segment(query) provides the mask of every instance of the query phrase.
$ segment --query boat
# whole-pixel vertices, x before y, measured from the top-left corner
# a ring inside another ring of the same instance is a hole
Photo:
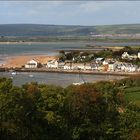
[[[11,73],[12,77],[13,76],[17,75],[17,73],[18,72],[14,71],[12,72]]]
[[[30,78],[34,77],[31,73],[29,76]]]
[[[73,85],[80,85],[85,84],[85,82],[81,82],[83,81],[79,82],[73,83]]]
[[[80,85],[88,83],[84,80],[84,79],[80,72],[80,69],[79,71],[79,82],[71,83],[74,85]],[[81,78],[81,82],[80,80]]]

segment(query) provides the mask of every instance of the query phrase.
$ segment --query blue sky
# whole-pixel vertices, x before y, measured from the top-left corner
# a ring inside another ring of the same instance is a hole
[[[36,1],[0,1],[0,24],[27,23],[44,24],[75,25],[99,25],[118,24],[123,24],[140,23],[140,1],[87,1]]]

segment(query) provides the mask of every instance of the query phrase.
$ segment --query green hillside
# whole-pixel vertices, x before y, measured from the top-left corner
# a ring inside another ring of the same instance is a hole
[[[99,34],[103,34],[101,33],[106,34],[133,34],[140,33],[140,24],[133,24],[129,25],[112,25],[100,26],[96,26],[96,28]]]
[[[75,25],[77,26],[71,25],[50,25],[32,24],[6,24],[4,25],[0,25],[0,36],[51,36],[85,36],[90,35],[91,31],[94,34],[133,34],[140,33],[140,24],[122,25],[113,25],[95,26],[81,26]]]

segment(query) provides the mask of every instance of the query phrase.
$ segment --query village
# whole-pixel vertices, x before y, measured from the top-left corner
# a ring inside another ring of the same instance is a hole
[[[62,58],[62,54],[56,59],[48,60],[47,62],[43,63],[40,62],[36,59],[32,59],[26,62],[26,63],[23,67],[23,68],[28,69],[37,69],[42,68],[52,70],[59,70],[59,71],[63,70],[67,71],[72,70],[70,71],[79,70],[84,72],[88,71],[92,71],[109,72],[127,72],[129,73],[138,72],[140,71],[140,67],[138,65],[128,62],[123,61],[119,61],[119,59],[113,58],[108,58],[98,57],[96,58],[92,56],[94,55],[84,55],[70,56],[69,54],[71,53],[67,53],[71,58],[68,61],[65,57],[65,61],[63,57]],[[123,52],[121,56],[121,60],[140,60],[140,53],[139,51],[137,55],[131,55],[127,52]],[[86,53],[80,52],[80,54],[84,54]],[[63,55],[64,57],[64,53],[63,51]],[[89,60],[90,57],[90,62]]]

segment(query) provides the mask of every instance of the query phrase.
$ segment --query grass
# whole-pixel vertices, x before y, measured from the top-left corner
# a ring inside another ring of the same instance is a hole
[[[126,100],[132,102],[140,107],[140,87],[132,87],[130,88],[126,88],[125,91],[126,92],[125,96]]]

